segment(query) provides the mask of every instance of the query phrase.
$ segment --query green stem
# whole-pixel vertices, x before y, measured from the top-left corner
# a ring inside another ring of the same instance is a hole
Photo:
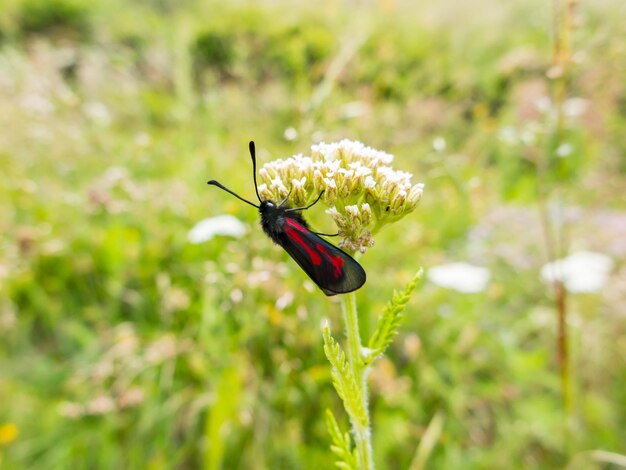
[[[561,378],[561,383],[562,399],[566,415],[567,419],[572,412],[569,359],[569,352],[566,317],[567,312],[566,303],[566,298],[567,292],[561,280],[556,280],[554,283],[558,321],[557,334],[557,349],[558,361]]]
[[[361,393],[360,394],[366,414],[366,418],[365,422],[355,420],[351,420],[352,430],[356,445],[358,468],[361,470],[373,470],[374,466],[371,436],[368,402],[368,393],[366,380],[367,370],[362,358],[361,351],[361,341],[355,292],[351,292],[342,296],[342,309],[347,338],[347,355],[351,369]]]
[[[552,163],[554,149],[563,142],[566,129],[566,125],[563,112],[563,104],[568,94],[572,67],[572,47],[571,40],[576,4],[575,0],[553,0],[554,33],[553,52],[553,66],[558,72],[554,78],[552,86],[552,97],[556,113],[556,117],[548,144],[546,156],[540,168],[539,183],[548,178]],[[567,319],[567,291],[562,281],[562,276],[554,282],[557,319],[557,348],[558,362],[561,379],[562,400],[566,419],[566,423],[572,412],[570,362],[568,342]],[[546,202],[542,201],[542,215],[547,247],[551,262],[563,255],[565,249],[563,224],[559,222],[552,225],[545,207]],[[548,188],[543,188],[545,201],[549,197]],[[566,442],[567,438],[567,425],[566,427]]]

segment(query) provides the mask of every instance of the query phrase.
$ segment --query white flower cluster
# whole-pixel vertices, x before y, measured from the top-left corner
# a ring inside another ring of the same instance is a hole
[[[332,207],[326,211],[334,220],[339,230],[339,233],[344,236],[341,246],[351,252],[359,251],[363,253],[375,243],[371,232],[368,228],[372,219],[372,214],[370,206],[367,202],[360,205],[349,205],[344,207],[344,213],[339,212],[336,207]]]
[[[258,188],[262,199],[279,202],[288,197],[290,207],[302,207],[312,202],[323,192],[321,201],[330,208],[328,212],[336,222],[343,240],[340,245],[350,252],[358,250],[363,252],[374,243],[372,235],[384,225],[399,219],[415,209],[424,189],[424,184],[411,184],[411,173],[395,170],[388,165],[394,160],[391,154],[365,146],[360,142],[344,140],[334,143],[322,143],[311,146],[311,156],[297,155],[265,164],[259,171],[261,183]]]
[[[194,225],[194,226],[188,233],[188,242],[195,244],[202,243],[211,239],[218,235],[229,236],[239,238],[243,236],[246,232],[246,226],[240,220],[233,216],[227,214],[205,219],[204,219]]]
[[[613,259],[604,254],[585,251],[581,251],[572,254],[566,257],[549,263],[543,266],[541,270],[541,276],[544,281],[551,283],[557,280],[563,282],[568,291],[575,293],[588,293],[600,291],[608,282],[614,263]]]
[[[475,266],[465,262],[455,262],[431,267],[428,271],[428,279],[433,283],[439,286],[465,293],[476,293],[484,291],[487,287],[491,276],[490,270],[484,267]]]

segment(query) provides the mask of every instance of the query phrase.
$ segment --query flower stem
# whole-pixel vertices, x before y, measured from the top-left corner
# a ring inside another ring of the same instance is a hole
[[[341,296],[343,317],[345,325],[347,340],[347,354],[350,366],[354,377],[360,390],[360,396],[363,402],[363,408],[366,413],[366,421],[351,419],[352,431],[355,440],[356,446],[358,468],[361,470],[374,470],[374,465],[371,438],[370,422],[368,404],[368,392],[366,380],[367,372],[361,353],[361,341],[355,292],[352,292]]]
[[[567,419],[572,412],[571,391],[571,381],[569,363],[569,353],[567,329],[567,321],[566,316],[567,312],[566,301],[567,291],[561,279],[554,281],[554,285],[556,297],[556,304],[558,320],[557,333],[557,349],[558,361],[561,378],[561,386],[563,406],[566,414]]]

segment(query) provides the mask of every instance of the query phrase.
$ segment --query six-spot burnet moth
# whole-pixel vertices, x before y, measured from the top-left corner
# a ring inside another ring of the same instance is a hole
[[[366,282],[366,274],[363,268],[351,256],[322,238],[316,233],[310,230],[300,211],[308,209],[317,203],[322,196],[323,191],[314,202],[305,207],[291,208],[287,205],[287,197],[277,205],[274,201],[261,200],[257,187],[255,145],[252,141],[248,144],[253,166],[253,178],[257,197],[260,203],[258,206],[242,197],[215,180],[210,180],[207,184],[216,186],[258,209],[261,217],[261,225],[264,231],[274,242],[282,247],[320,288],[327,296],[351,292],[360,288]]]

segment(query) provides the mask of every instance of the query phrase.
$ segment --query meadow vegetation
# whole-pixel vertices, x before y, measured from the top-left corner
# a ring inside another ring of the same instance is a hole
[[[0,468],[301,469],[334,468],[324,410],[333,409],[342,433],[348,429],[323,350],[321,324],[328,319],[335,338],[342,341],[340,303],[323,295],[294,263],[260,231],[256,210],[206,185],[214,177],[251,200],[254,194],[247,143],[256,140],[260,164],[310,150],[312,143],[353,139],[395,155],[394,165],[427,185],[417,210],[376,235],[375,246],[360,258],[369,279],[357,296],[363,337],[368,338],[394,289],[403,289],[419,269],[458,260],[490,269],[491,281],[481,292],[463,293],[423,281],[406,308],[400,334],[369,374],[376,468],[403,469],[537,468],[610,469],[626,467],[626,203],[623,197],[626,180],[626,10],[619,0],[553,4],[537,0],[322,2],[159,0],[4,0],[0,8]],[[575,250],[601,252],[616,262],[607,283],[599,291],[564,295],[568,326],[568,397],[563,397],[554,289],[538,274],[545,262]],[[222,214],[235,215],[249,228],[243,238],[219,237],[191,244],[187,233],[199,220]],[[336,230],[330,216],[317,206],[305,214],[313,227],[328,234]]]

